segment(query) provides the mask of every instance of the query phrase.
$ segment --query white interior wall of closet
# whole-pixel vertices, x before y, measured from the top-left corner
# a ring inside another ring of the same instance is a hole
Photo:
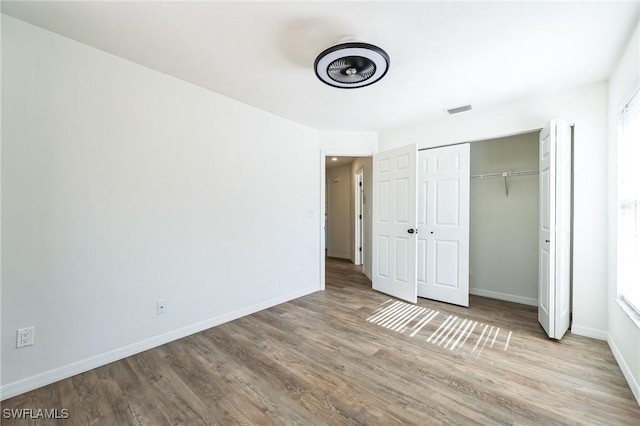
[[[539,189],[538,174],[507,177],[508,197],[506,193],[504,178],[471,179],[470,204],[470,293],[473,294],[537,306],[538,270],[538,217]],[[508,137],[471,143],[471,176],[492,173],[538,170],[538,131]]]

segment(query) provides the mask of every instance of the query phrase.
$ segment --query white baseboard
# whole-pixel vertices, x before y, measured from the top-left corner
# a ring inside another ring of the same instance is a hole
[[[372,281],[372,277],[370,273],[363,268],[363,274],[371,281]]]
[[[629,367],[623,357],[622,354],[613,340],[609,334],[607,339],[607,341],[618,364],[635,398],[640,406],[640,386],[634,377]]]
[[[572,324],[571,329],[571,333],[574,334],[595,339],[607,341],[609,336],[608,332],[603,330],[595,329],[590,328]]]
[[[0,400],[4,400],[35,389],[70,377],[136,354],[170,342],[216,326],[309,294],[318,291],[317,285],[296,292],[265,301],[254,305],[196,323],[138,342],[89,358],[10,383],[0,387]]]
[[[475,288],[470,288],[469,291],[470,294],[485,297],[501,300],[517,303],[533,306],[538,306],[538,300],[533,298],[524,297],[510,294]]]

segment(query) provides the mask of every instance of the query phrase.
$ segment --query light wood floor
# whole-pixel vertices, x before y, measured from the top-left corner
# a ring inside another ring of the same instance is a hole
[[[205,331],[5,401],[1,408],[67,408],[71,417],[59,424],[127,425],[268,424],[288,425],[345,424],[385,425],[398,424],[541,424],[640,425],[640,410],[606,343],[569,334],[560,342],[549,341],[536,321],[536,308],[472,296],[469,310],[420,299],[420,305],[447,315],[455,315],[513,332],[505,351],[506,340],[485,348],[480,357],[471,352],[471,343],[455,350],[427,341],[430,333],[420,333],[412,337],[366,321],[389,297],[371,290],[369,281],[348,261],[327,259],[327,289]],[[26,425],[30,422],[2,420],[2,425]]]

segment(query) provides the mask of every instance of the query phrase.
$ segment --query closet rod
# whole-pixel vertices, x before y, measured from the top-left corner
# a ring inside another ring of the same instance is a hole
[[[539,170],[529,170],[525,171],[516,171],[508,172],[492,173],[473,175],[472,174],[471,179],[497,178],[502,177],[522,176],[529,175],[535,175],[539,174]]]

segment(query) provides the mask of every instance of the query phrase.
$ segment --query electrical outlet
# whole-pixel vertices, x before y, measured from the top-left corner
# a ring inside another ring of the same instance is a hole
[[[163,314],[167,312],[167,303],[166,299],[159,299],[161,300],[157,300],[157,314]]]
[[[34,327],[27,327],[29,328],[17,329],[17,348],[21,348],[21,347],[33,345],[34,341]]]

